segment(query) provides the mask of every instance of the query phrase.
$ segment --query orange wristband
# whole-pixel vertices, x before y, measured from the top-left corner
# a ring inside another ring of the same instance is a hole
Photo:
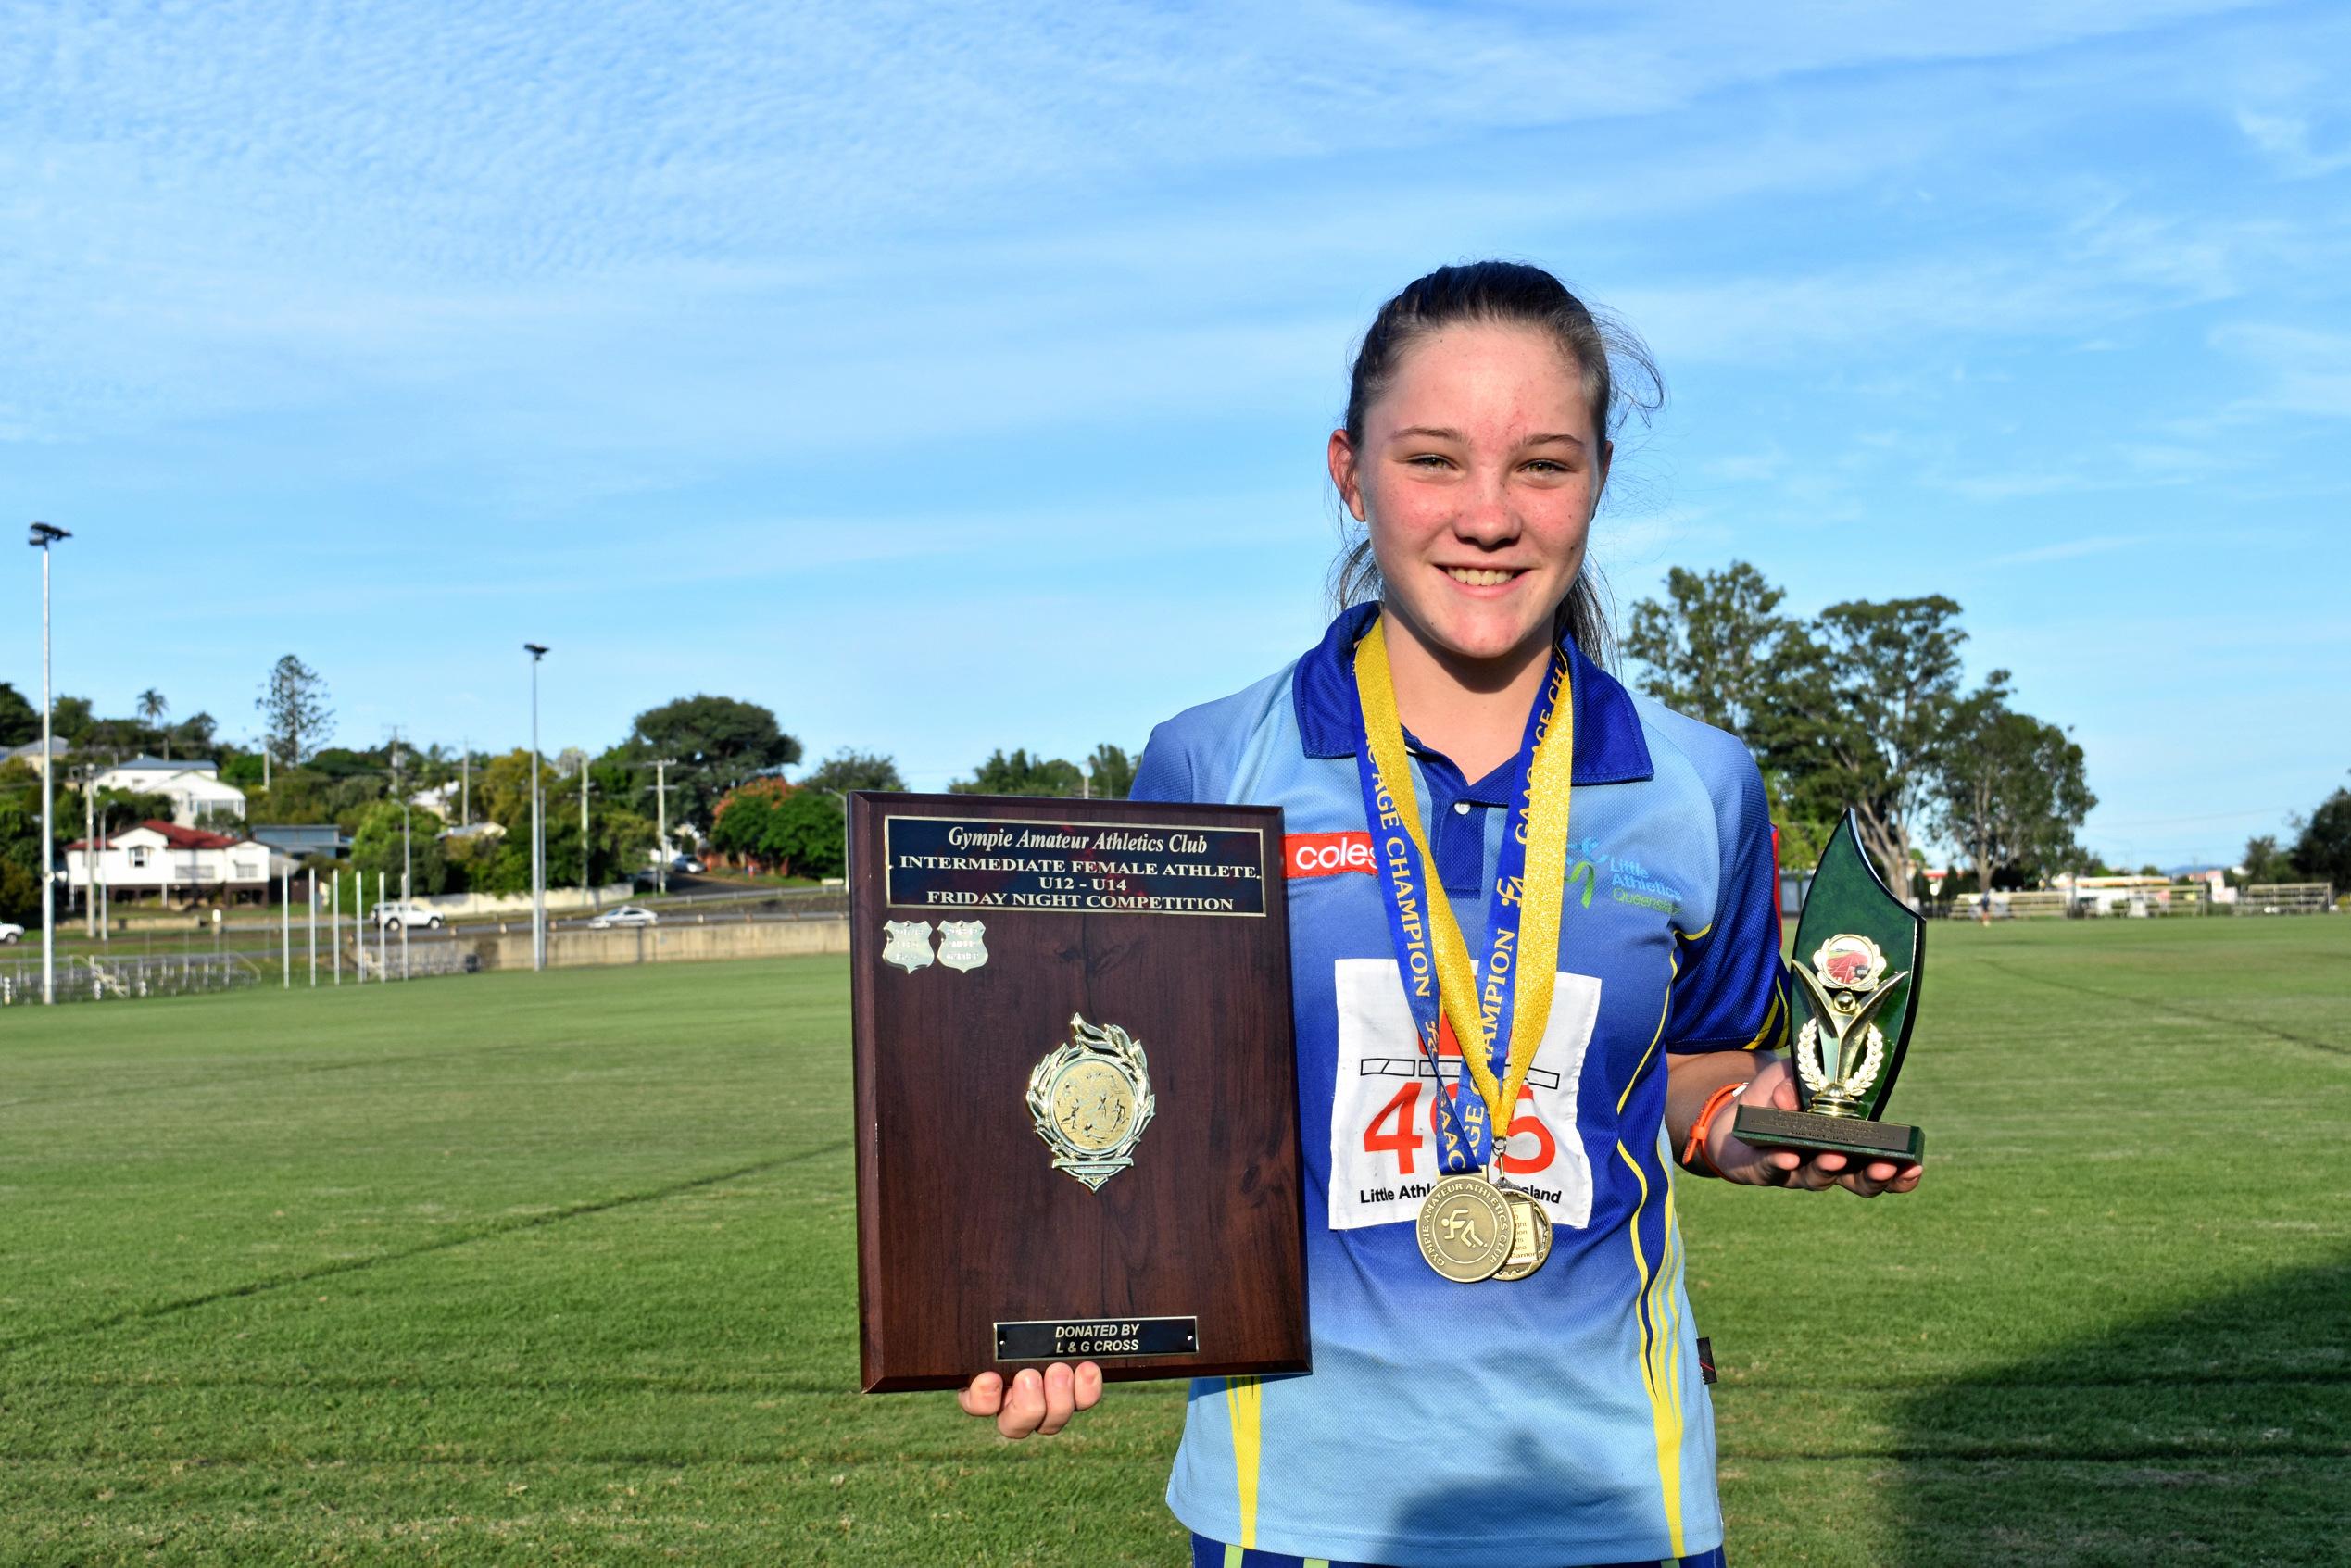
[[[1715,1165],[1706,1149],[1706,1141],[1711,1121],[1724,1104],[1740,1095],[1749,1085],[1750,1080],[1723,1085],[1715,1090],[1704,1103],[1693,1123],[1678,1161],[1686,1168],[1703,1175],[1718,1176],[1722,1173]]]

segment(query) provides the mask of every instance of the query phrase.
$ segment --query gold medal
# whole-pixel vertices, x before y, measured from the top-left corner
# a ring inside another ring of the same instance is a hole
[[[1529,1195],[1515,1188],[1502,1188],[1502,1192],[1513,1218],[1513,1240],[1509,1257],[1491,1277],[1504,1282],[1521,1280],[1541,1269],[1553,1248],[1553,1224],[1544,1208]]]
[[[1481,1175],[1464,1173],[1444,1177],[1436,1183],[1422,1204],[1416,1228],[1420,1248],[1430,1266],[1443,1277],[1461,1283],[1474,1283],[1492,1277],[1512,1256],[1515,1229],[1511,1206],[1502,1191]]]

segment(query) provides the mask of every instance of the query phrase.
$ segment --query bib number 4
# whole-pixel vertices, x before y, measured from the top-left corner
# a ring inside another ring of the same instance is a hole
[[[1440,1044],[1441,1085],[1416,1049],[1412,1013],[1392,960],[1339,960],[1335,967],[1339,1056],[1332,1110],[1329,1212],[1333,1230],[1413,1222],[1429,1185],[1439,1177],[1439,1107],[1460,1092],[1458,1055],[1448,1028]],[[1564,972],[1557,976],[1552,1014],[1508,1127],[1501,1164],[1502,1172],[1541,1202],[1554,1223],[1578,1228],[1590,1222],[1591,1175],[1577,1128],[1577,1097],[1581,1070],[1597,1020],[1600,981]]]

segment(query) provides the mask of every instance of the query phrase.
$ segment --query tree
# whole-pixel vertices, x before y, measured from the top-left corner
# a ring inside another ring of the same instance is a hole
[[[0,859],[0,920],[30,927],[37,923],[40,916],[41,884],[37,874],[27,870],[12,859]]]
[[[798,791],[777,804],[769,814],[761,847],[782,872],[818,878],[842,875],[846,860],[845,816],[840,797],[813,791]]]
[[[1735,561],[1720,571],[1670,571],[1666,600],[1642,599],[1635,608],[1624,648],[1645,667],[1635,683],[1644,694],[1686,715],[1725,730],[1745,741],[1765,779],[1769,813],[1781,829],[1781,863],[1802,866],[1816,863],[1834,824],[1836,811],[1799,810],[1786,771],[1774,756],[1773,742],[1788,723],[1783,694],[1809,646],[1800,621],[1778,612],[1785,595],[1748,562]]]
[[[731,791],[716,804],[708,837],[711,847],[740,859],[748,868],[772,858],[767,847],[772,819],[785,801],[802,792],[801,788],[780,778],[753,779]],[[832,809],[838,810],[837,797],[833,798]]]
[[[1754,742],[1759,721],[1775,711],[1777,695],[1788,677],[1799,623],[1776,612],[1785,595],[1748,562],[1735,560],[1722,571],[1697,572],[1676,567],[1668,572],[1666,602],[1643,598],[1635,608],[1624,648],[1647,668],[1638,684],[1643,692],[1679,712]]]
[[[1972,857],[1978,890],[1989,890],[2003,866],[2043,870],[2077,856],[2075,835],[2096,798],[2086,785],[2082,751],[2061,729],[2008,709],[1998,693],[1996,683],[1971,696],[1956,709],[1940,782],[1940,826],[1946,836]]]
[[[11,749],[38,740],[41,733],[40,712],[9,683],[0,681],[0,750]]]
[[[774,713],[765,707],[725,697],[698,694],[641,712],[634,722],[630,738],[611,755],[618,760],[643,762],[670,758],[676,765],[668,771],[668,782],[674,786],[670,815],[673,823],[690,822],[709,825],[719,798],[739,784],[798,761],[802,751],[797,739],[780,731]]]
[[[2269,884],[2295,881],[2295,870],[2290,857],[2282,849],[2275,835],[2260,835],[2249,839],[2243,855],[2243,872],[2245,884]]]
[[[381,800],[366,810],[354,835],[350,862],[363,875],[382,872],[396,896],[405,864],[413,870],[409,890],[411,896],[421,897],[442,892],[446,879],[445,847],[437,836],[445,823],[435,812],[419,809],[404,809],[396,801]],[[404,813],[409,832],[405,855],[403,838]]]
[[[798,781],[800,788],[842,796],[857,789],[904,792],[907,787],[891,757],[844,749],[835,752]]]
[[[207,712],[200,711],[172,728],[169,734],[181,744],[183,751],[192,754],[213,746],[217,729],[217,721]]]
[[[2315,810],[2299,834],[2292,858],[2298,873],[2311,880],[2331,882],[2339,891],[2351,889],[2351,789],[2338,788]]]
[[[136,700],[136,710],[144,722],[159,731],[163,757],[168,759],[170,738],[169,730],[160,730],[161,721],[169,711],[169,702],[157,689],[150,687],[142,693]]]
[[[93,799],[94,824],[101,838],[120,832],[149,820],[172,822],[174,803],[169,794],[108,788],[99,790]],[[56,819],[60,828],[68,824],[71,819],[60,812]]]
[[[298,765],[333,732],[333,714],[327,705],[328,691],[322,677],[290,652],[274,664],[254,706],[264,717],[267,747],[280,765]]]
[[[510,834],[522,834],[526,849],[531,813],[532,753],[526,748],[518,748],[491,759],[474,780],[471,791],[477,816],[497,823]],[[559,781],[542,758],[539,771],[541,790],[548,801],[547,809],[553,812],[552,791]]]
[[[1084,779],[1075,765],[1061,759],[1030,758],[1024,748],[1007,754],[999,748],[976,769],[973,779],[950,782],[949,788],[951,793],[996,795],[1071,797],[1080,794]]]
[[[1762,723],[1767,756],[1792,783],[1792,803],[1799,815],[1826,822],[1849,807],[1855,812],[1863,844],[1898,891],[1909,887],[1913,837],[1938,794],[1953,714],[1959,703],[1960,647],[1967,634],[1955,622],[1961,608],[1947,596],[1933,596],[1880,602],[1852,601],[1828,607],[1815,625],[1793,633],[1789,679],[1772,693],[1774,709]],[[1986,690],[1999,695],[1996,680]]]
[[[51,719],[51,732],[55,737],[78,746],[82,745],[96,721],[91,701],[85,697],[60,696],[55,698]],[[37,717],[33,738],[38,736]]]
[[[1097,798],[1125,798],[1130,792],[1136,772],[1135,762],[1118,746],[1105,743],[1098,746],[1088,759],[1087,793]]]

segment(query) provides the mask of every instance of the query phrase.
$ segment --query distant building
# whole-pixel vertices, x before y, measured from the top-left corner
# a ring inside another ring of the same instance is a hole
[[[152,892],[159,903],[168,903],[175,894],[188,898],[266,902],[272,872],[291,868],[291,861],[274,855],[267,844],[151,819],[136,826],[96,840],[76,841],[66,847],[68,887],[86,894],[95,882],[102,883],[113,898]]]
[[[0,754],[0,760],[21,760],[37,771],[42,771],[42,741],[35,739]],[[53,736],[50,742],[50,756],[53,760],[64,759],[71,755],[72,747],[61,738]]]
[[[446,820],[454,817],[461,791],[459,781],[453,781],[417,792],[408,797],[408,804],[414,809],[433,811]]]
[[[348,854],[353,841],[333,823],[318,824],[262,824],[251,828],[251,837],[288,859],[298,860],[314,856],[344,857]]]
[[[477,838],[504,836],[506,830],[495,822],[487,820],[447,830],[436,835],[440,840],[470,840]]]
[[[172,800],[173,822],[183,827],[196,827],[207,822],[242,821],[246,811],[246,798],[242,790],[219,780],[217,763],[204,759],[171,760],[142,756],[109,768],[94,779],[94,789],[164,794]]]

